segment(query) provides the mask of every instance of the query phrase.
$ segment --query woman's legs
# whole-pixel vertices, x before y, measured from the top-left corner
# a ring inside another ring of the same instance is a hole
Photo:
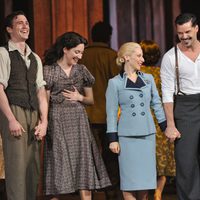
[[[131,192],[123,191],[123,194],[124,200],[148,200],[148,191],[146,190],[143,190],[139,191]]]
[[[124,200],[136,200],[136,193],[134,192],[123,191],[123,194]]]
[[[81,200],[92,200],[92,192],[88,190],[80,190],[80,194]]]
[[[148,191],[146,190],[141,190],[143,191],[138,191],[137,194],[137,200],[148,200]]]
[[[166,177],[164,176],[159,176],[157,182],[157,187],[155,191],[154,198],[154,200],[161,200],[162,198],[162,194],[166,181]]]

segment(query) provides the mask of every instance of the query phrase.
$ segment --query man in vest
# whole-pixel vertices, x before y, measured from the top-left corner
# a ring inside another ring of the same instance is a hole
[[[0,132],[2,133],[4,157],[5,159],[5,172],[7,196],[8,200],[35,200],[36,196],[39,177],[40,165],[39,167],[40,151],[40,145],[42,138],[46,135],[48,105],[44,86],[45,82],[43,79],[42,64],[40,58],[35,53],[34,54],[26,43],[29,36],[30,27],[25,14],[21,11],[16,11],[5,18],[5,27],[9,40],[5,47],[0,47],[0,128]]]

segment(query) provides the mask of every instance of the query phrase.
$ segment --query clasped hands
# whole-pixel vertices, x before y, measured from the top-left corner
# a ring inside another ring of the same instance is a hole
[[[22,134],[26,132],[22,125],[15,119],[14,119],[10,121],[9,122],[9,128],[11,135],[13,135],[15,137],[19,138],[23,135]],[[37,140],[42,140],[43,138],[46,134],[47,126],[47,122],[43,122],[39,121],[37,126],[34,129],[34,134]]]
[[[181,133],[174,127],[167,127],[165,131],[165,134],[167,138],[168,138],[170,142],[174,142],[176,139],[181,138]]]

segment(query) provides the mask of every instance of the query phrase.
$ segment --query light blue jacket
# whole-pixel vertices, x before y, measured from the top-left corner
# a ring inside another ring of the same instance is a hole
[[[127,78],[126,73],[120,74],[109,80],[109,81],[106,93],[106,101],[107,123],[107,133],[118,133],[118,136],[142,136],[151,134],[156,132],[154,121],[151,112],[151,108],[153,109],[156,117],[159,123],[166,122],[165,116],[161,101],[152,75],[140,72],[138,72],[138,77],[140,77],[143,83],[141,88],[134,87],[128,88],[127,85]],[[118,109],[120,106],[121,112],[120,118],[118,122]]]

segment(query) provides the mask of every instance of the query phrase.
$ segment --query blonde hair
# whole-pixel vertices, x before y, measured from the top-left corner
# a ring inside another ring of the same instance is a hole
[[[141,48],[141,47],[138,43],[132,42],[126,42],[128,43],[124,43],[119,49],[117,55],[118,55],[116,59],[116,62],[118,66],[123,66],[125,62],[125,58],[124,57],[128,55],[130,55],[134,52],[136,48]]]

